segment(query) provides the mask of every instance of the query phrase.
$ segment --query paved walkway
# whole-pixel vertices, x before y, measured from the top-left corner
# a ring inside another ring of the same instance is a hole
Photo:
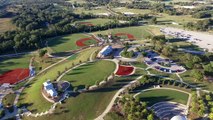
[[[141,76],[139,77],[133,81],[126,85],[121,88],[114,96],[109,104],[105,110],[101,115],[94,119],[97,120],[105,120],[103,119],[106,114],[110,111],[116,99],[120,94],[122,92],[128,87],[132,85],[132,84],[136,82],[143,77]]]

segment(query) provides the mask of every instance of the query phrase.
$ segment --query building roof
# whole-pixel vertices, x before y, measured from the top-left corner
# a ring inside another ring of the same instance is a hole
[[[112,46],[108,45],[109,46],[105,46],[100,52],[101,54],[105,56],[109,55],[112,51],[113,50]]]
[[[172,117],[171,120],[186,120],[188,119],[184,116],[179,115]]]
[[[44,87],[44,88],[48,94],[50,94],[51,97],[56,97],[58,94],[54,87],[53,88],[53,84],[49,81],[51,80],[49,80],[43,83]]]

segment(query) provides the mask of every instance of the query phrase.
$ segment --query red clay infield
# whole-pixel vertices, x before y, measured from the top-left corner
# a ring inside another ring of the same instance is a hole
[[[76,43],[77,46],[82,47],[86,46],[88,45],[84,44],[85,41],[92,40],[96,40],[98,42],[100,41],[93,37],[87,37],[89,38],[85,38],[77,40]]]
[[[134,69],[134,67],[130,66],[125,66],[119,65],[119,67],[116,73],[116,75],[124,76],[127,75],[131,75]]]
[[[79,24],[89,26],[93,26],[95,25],[90,22],[79,22]]]
[[[17,69],[16,69],[3,73],[5,74],[0,75],[0,84],[7,83],[14,84],[25,79],[25,78],[29,77],[29,71],[30,73],[29,69],[25,69],[19,68]]]
[[[132,34],[124,33],[116,33],[115,36],[127,36],[129,38],[127,39],[134,40],[135,40],[135,38]]]

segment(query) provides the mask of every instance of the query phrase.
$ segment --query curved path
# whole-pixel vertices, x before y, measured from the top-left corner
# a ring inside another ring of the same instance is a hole
[[[128,87],[132,85],[132,84],[136,82],[143,77],[141,76],[139,76],[139,77],[135,79],[135,80],[124,86],[116,93],[109,104],[105,110],[101,115],[94,119],[97,120],[104,120],[104,116],[109,112],[114,104],[114,103],[116,99],[120,94],[122,92]]]

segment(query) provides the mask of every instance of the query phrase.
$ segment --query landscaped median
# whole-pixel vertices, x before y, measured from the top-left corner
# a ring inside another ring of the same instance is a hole
[[[73,64],[77,64],[81,61],[82,62],[84,62],[88,60],[90,56],[93,52],[94,51],[98,49],[98,47],[93,47],[95,48],[91,48],[84,50],[81,52],[77,54],[76,59],[71,60],[67,61],[66,60],[52,67],[45,72],[36,77],[33,81],[30,82],[30,83],[25,89],[20,96],[19,101],[19,105],[24,105],[26,106],[28,110],[32,111],[33,113],[42,112],[43,112],[49,109],[52,104],[47,101],[46,100],[42,95],[41,92],[42,84],[48,79],[53,80],[57,78],[59,72],[62,73],[67,68],[72,67]]]

